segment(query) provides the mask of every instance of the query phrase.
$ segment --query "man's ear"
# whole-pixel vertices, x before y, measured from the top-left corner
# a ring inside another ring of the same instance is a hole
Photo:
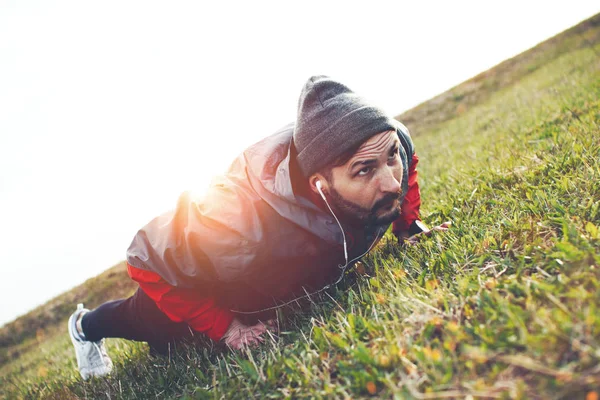
[[[317,182],[320,182],[321,186],[321,190],[325,192],[328,190],[328,183],[322,175],[318,173],[315,173],[309,177],[309,185],[312,191],[315,193],[320,195],[320,194],[317,188]]]

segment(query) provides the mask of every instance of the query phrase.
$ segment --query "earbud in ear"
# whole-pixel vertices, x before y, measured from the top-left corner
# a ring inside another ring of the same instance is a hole
[[[315,183],[316,188],[320,195],[323,199],[326,203],[327,201],[324,194],[322,190],[322,185],[320,180],[317,180]]]

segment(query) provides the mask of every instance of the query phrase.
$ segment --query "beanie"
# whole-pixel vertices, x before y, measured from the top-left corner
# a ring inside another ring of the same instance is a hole
[[[331,163],[347,151],[356,147],[374,135],[389,130],[396,130],[397,123],[380,109],[372,105],[363,98],[357,95],[346,86],[326,76],[313,76],[306,82],[299,99],[296,122],[293,134],[293,139],[297,154],[298,164],[304,176],[308,177]]]

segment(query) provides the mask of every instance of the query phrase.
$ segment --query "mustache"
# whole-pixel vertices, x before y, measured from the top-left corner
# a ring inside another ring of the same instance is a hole
[[[374,211],[381,207],[389,205],[391,203],[395,200],[400,200],[401,196],[402,196],[402,192],[400,191],[401,192],[387,194],[375,203],[372,208],[372,211]]]

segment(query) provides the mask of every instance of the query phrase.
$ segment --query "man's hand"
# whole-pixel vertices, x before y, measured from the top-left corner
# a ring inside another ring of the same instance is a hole
[[[255,325],[249,326],[245,325],[236,318],[234,318],[225,334],[221,339],[225,342],[226,345],[235,350],[241,349],[245,347],[251,347],[256,346],[264,341],[264,334],[269,330],[274,330],[276,327],[275,321],[271,320],[266,323],[259,322]]]
[[[402,233],[398,236],[398,240],[402,243],[409,245],[413,245],[423,238],[431,236],[432,232],[437,231],[447,231],[451,227],[452,223],[451,221],[447,221],[438,226],[435,227],[416,234],[409,237],[407,233]]]

